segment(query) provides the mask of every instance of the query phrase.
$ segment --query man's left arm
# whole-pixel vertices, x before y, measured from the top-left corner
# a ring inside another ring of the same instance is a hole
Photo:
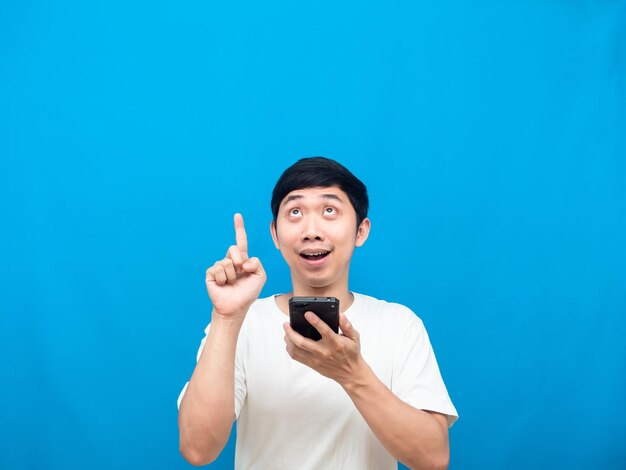
[[[341,335],[336,334],[312,312],[307,312],[304,317],[320,332],[322,339],[316,342],[300,335],[291,328],[287,322],[284,326],[287,350],[292,358],[312,368],[323,375],[337,381],[344,389],[377,438],[392,456],[410,468],[419,469],[434,469],[447,468],[449,461],[449,447],[447,417],[439,413],[419,410],[401,400],[383,383],[379,380],[360,354],[360,341],[358,333],[344,315],[340,315]]]

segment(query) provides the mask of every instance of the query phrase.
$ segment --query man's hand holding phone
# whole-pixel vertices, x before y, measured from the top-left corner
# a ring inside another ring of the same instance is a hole
[[[234,223],[236,239],[236,244],[230,246],[224,259],[218,261],[206,271],[206,284],[208,293],[214,308],[213,316],[222,319],[243,320],[250,306],[258,297],[266,281],[266,274],[259,259],[255,257],[249,259],[247,237],[242,216],[238,212],[234,217]]]
[[[342,387],[346,387],[363,382],[363,378],[370,370],[360,353],[360,336],[343,313],[339,313],[339,326],[341,334],[337,333],[312,311],[306,311],[305,318],[319,333],[322,340],[316,341],[304,337],[294,330],[288,322],[284,323],[286,349],[291,358],[315,370],[319,373],[338,382]]]

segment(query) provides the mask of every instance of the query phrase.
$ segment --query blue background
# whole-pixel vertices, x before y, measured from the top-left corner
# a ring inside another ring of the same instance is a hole
[[[324,155],[340,160],[369,186],[373,227],[369,241],[354,255],[351,289],[408,305],[424,320],[451,396],[462,418],[451,428],[452,469],[626,468],[626,249],[626,162],[626,5],[624,1],[437,2],[197,2],[3,2],[0,6],[0,93],[1,309],[0,467],[8,469],[188,468],[178,451],[176,398],[194,368],[196,351],[212,310],[204,287],[204,272],[233,242],[232,213],[244,213],[252,255],[260,256],[270,276],[262,295],[289,290],[288,271],[269,236],[269,195],[281,171],[301,156]],[[234,439],[213,467],[232,468]]]

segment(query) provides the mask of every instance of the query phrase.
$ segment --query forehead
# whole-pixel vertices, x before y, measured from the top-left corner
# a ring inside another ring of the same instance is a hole
[[[348,197],[346,193],[335,185],[331,187],[317,187],[305,188],[292,191],[285,196],[281,202],[281,207],[294,201],[303,202],[312,202],[333,200],[340,203],[348,203]]]

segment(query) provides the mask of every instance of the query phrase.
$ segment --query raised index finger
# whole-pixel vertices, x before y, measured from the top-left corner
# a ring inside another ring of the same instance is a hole
[[[248,259],[248,248],[247,237],[244,225],[243,216],[239,213],[234,214],[234,222],[236,237],[236,244],[240,251],[242,255],[244,261]]]

